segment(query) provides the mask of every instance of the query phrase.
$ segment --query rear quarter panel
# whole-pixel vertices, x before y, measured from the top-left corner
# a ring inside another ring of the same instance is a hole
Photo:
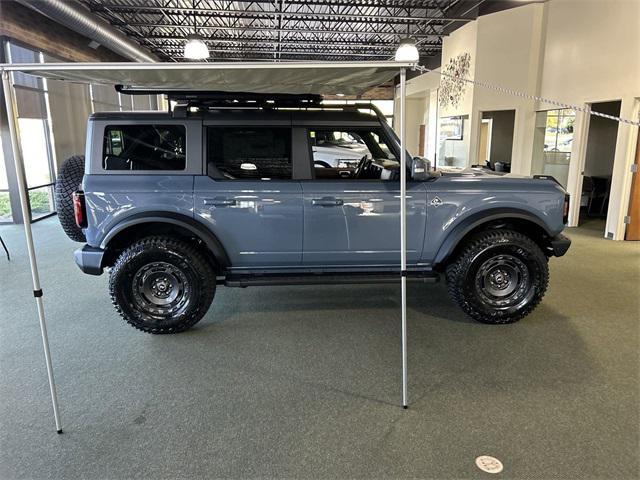
[[[169,212],[183,215],[193,218],[194,199],[193,190],[194,177],[189,175],[120,175],[108,174],[106,175],[85,175],[83,182],[88,218],[88,226],[85,230],[88,244],[95,247],[101,246],[102,241],[114,226],[133,214],[156,211]]]

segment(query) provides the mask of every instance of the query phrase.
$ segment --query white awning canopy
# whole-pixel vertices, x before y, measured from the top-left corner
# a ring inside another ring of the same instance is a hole
[[[358,95],[395,77],[402,67],[409,68],[414,64],[390,61],[386,62],[287,62],[270,63],[264,62],[243,63],[235,62],[187,63],[78,63],[0,64],[0,70],[23,72],[46,78],[80,83],[121,84],[130,87],[172,90],[176,89],[263,93],[320,94],[333,94]]]

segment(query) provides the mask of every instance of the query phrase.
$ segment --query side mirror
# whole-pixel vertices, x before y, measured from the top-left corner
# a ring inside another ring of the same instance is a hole
[[[415,181],[423,181],[428,180],[431,176],[430,172],[431,168],[430,162],[426,159],[421,157],[415,157],[412,159],[411,172],[411,179]]]

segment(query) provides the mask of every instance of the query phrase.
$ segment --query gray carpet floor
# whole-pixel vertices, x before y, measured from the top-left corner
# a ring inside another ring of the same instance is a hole
[[[565,258],[551,260],[551,285],[545,300],[531,316],[512,326],[488,326],[469,321],[448,299],[445,287],[410,284],[408,300],[410,410],[400,409],[399,287],[393,286],[270,287],[242,289],[220,288],[208,315],[191,331],[173,336],[152,336],[134,330],[118,318],[108,300],[107,277],[84,276],[72,261],[73,244],[61,231],[55,217],[34,225],[64,430],[64,435],[55,434],[34,299],[21,226],[2,226],[0,231],[13,255],[10,263],[0,255],[0,478],[111,479],[140,478],[493,478],[477,469],[473,460],[484,453],[501,459],[506,469],[495,478],[632,479],[639,478],[640,426],[640,244],[604,241],[599,221],[568,232],[575,242]]]

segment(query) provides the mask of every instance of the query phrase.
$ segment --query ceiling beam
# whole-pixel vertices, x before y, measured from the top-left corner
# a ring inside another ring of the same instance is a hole
[[[398,42],[374,42],[368,43],[351,41],[338,39],[330,44],[322,40],[312,40],[293,38],[282,38],[279,40],[275,40],[264,37],[255,39],[253,38],[244,38],[240,36],[230,38],[216,37],[201,37],[206,43],[247,44],[255,44],[259,45],[279,43],[283,45],[292,45],[318,47],[330,47],[335,44],[340,47],[382,49],[390,49],[395,51],[398,46]],[[171,35],[151,35],[143,37],[148,40],[168,41],[182,41],[186,40],[185,36]],[[442,49],[442,43],[422,43],[420,46],[426,49]]]
[[[359,30],[345,30],[338,31],[330,29],[309,29],[301,27],[302,28],[282,28],[281,32],[292,33],[331,34],[347,34],[370,35],[392,35],[398,37],[403,37],[407,36],[406,30],[402,31],[372,30],[361,31]],[[236,30],[243,31],[266,31],[273,32],[273,28],[264,26],[246,26],[208,25],[198,25],[195,30],[227,30],[232,31]],[[183,28],[186,26],[182,24],[165,23],[127,22],[127,26],[134,27],[161,28]],[[428,33],[412,32],[411,36],[417,38],[442,37],[447,35],[438,33]],[[120,22],[116,21],[110,22],[115,26],[123,26]]]
[[[359,12],[353,13],[288,11],[272,10],[254,10],[216,9],[201,7],[184,7],[153,5],[138,5],[100,4],[90,3],[92,10],[97,11],[104,9],[112,12],[129,13],[155,13],[159,14],[174,13],[211,17],[228,16],[233,16],[237,18],[251,18],[258,17],[269,18],[273,16],[295,20],[299,19],[322,20],[345,22],[358,22],[419,24],[427,21],[454,22],[468,22],[474,19],[459,17],[451,17],[419,15],[398,15],[394,14],[384,15],[378,15],[364,14]]]

